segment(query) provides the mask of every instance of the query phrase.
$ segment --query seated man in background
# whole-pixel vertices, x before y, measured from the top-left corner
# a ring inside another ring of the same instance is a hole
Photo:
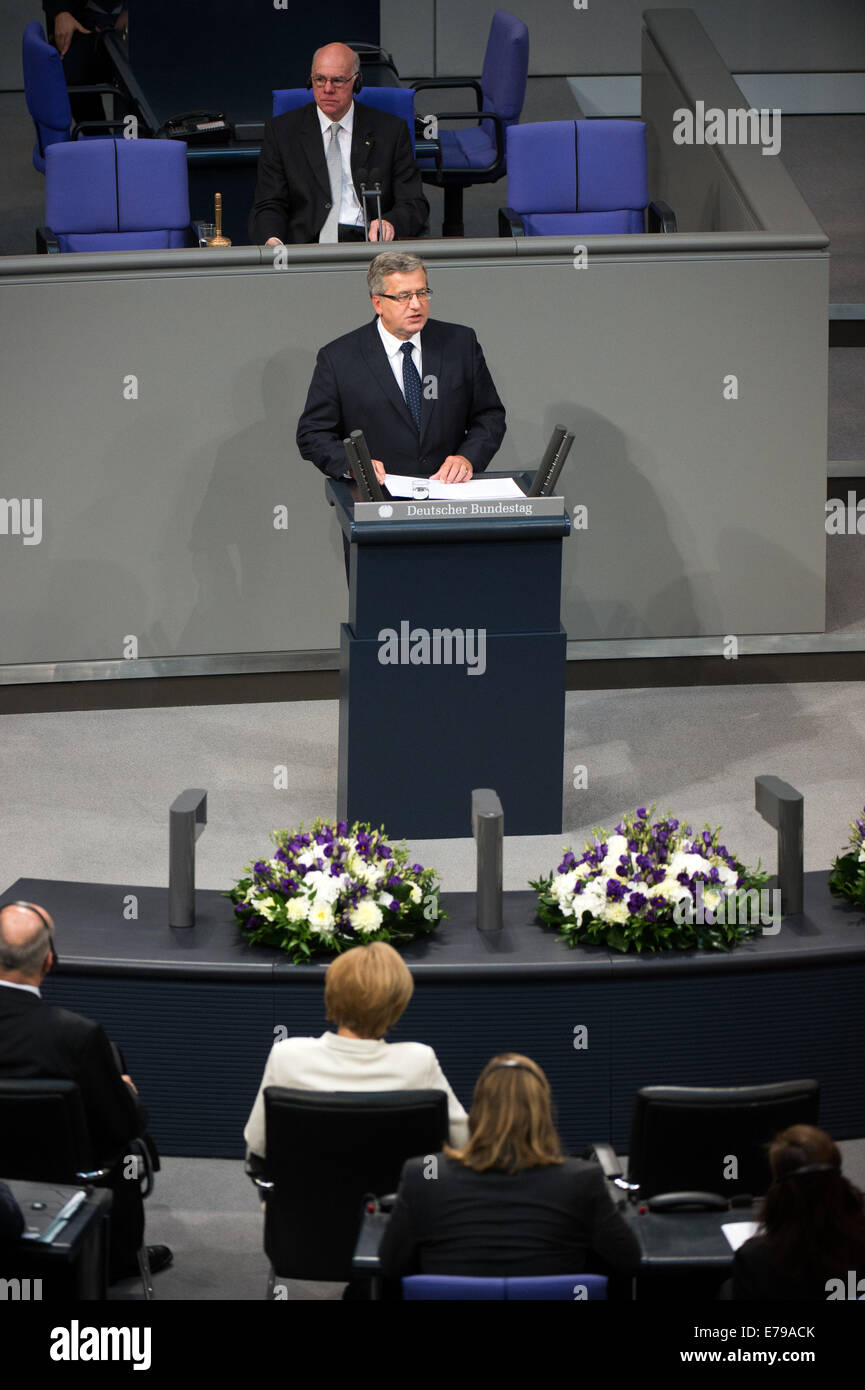
[[[67,86],[100,84],[112,81],[113,70],[102,46],[99,32],[111,27],[124,34],[128,23],[126,6],[106,0],[101,4],[87,0],[83,3],[72,0],[42,0],[48,37],[57,49],[62,59]],[[74,122],[105,120],[105,115],[100,94],[73,94],[69,97]],[[96,134],[107,134],[111,132],[92,132]]]
[[[112,1168],[110,1184],[113,1193],[109,1279],[113,1281],[138,1273],[137,1252],[143,1239],[144,1217],[139,1181],[124,1176],[126,1148],[131,1140],[145,1134],[147,1118],[130,1075],[121,1073],[118,1055],[100,1025],[86,1018],[43,1001],[39,987],[55,963],[53,920],[35,904],[15,903],[0,907],[0,1076],[9,1079],[59,1079],[75,1081],[79,1088],[95,1158],[100,1166]],[[149,1247],[151,1270],[154,1274],[171,1263],[171,1251],[164,1245]]]
[[[254,202],[249,221],[249,233],[252,244],[364,241],[364,218],[358,187],[360,172],[366,170],[368,184],[374,168],[381,184],[382,219],[373,216],[369,227],[371,242],[422,236],[430,216],[407,125],[403,119],[354,101],[354,93],[360,89],[360,61],[355,51],[337,42],[318,50],[313,57],[310,81],[315,101],[266,121]]]
[[[462,1144],[467,1136],[467,1115],[443,1074],[433,1049],[419,1042],[386,1043],[383,1036],[402,1016],[414,990],[413,978],[398,952],[382,941],[348,950],[329,965],[325,978],[326,1017],[337,1025],[336,1033],[328,1032],[317,1038],[288,1038],[273,1044],[244,1134],[249,1151],[263,1157],[266,1151],[264,1089],[271,1085],[304,1090],[338,1091],[441,1090],[447,1094],[451,1142]]]

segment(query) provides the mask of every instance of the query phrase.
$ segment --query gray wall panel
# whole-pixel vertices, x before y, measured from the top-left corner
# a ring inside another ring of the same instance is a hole
[[[589,0],[586,10],[575,10],[570,0],[531,0],[503,5],[494,0],[475,0],[468,6],[461,0],[436,0],[436,23],[438,74],[476,75],[480,69],[490,21],[496,8],[507,8],[524,20],[530,30],[530,75],[639,73],[640,67],[640,36],[645,0]],[[810,0],[678,0],[672,0],[664,9],[693,9],[732,71],[852,71],[865,67],[865,10],[859,0],[822,0],[817,6]]]
[[[369,308],[361,266],[337,264],[325,269],[78,277],[0,284],[0,313],[5,324],[0,400],[4,429],[3,496],[44,498],[44,537],[37,547],[0,534],[0,664],[120,657],[125,634],[138,635],[140,656],[333,648],[346,600],[339,540],[318,472],[298,459],[293,441],[318,345],[364,321]],[[586,271],[540,259],[435,263],[436,316],[475,325],[509,415],[509,430],[497,463],[505,469],[536,460],[554,422],[573,423],[578,436],[564,481],[569,505],[589,504],[590,528],[567,541],[563,618],[571,638],[820,630],[823,625],[827,258],[821,255],[595,258]],[[274,531],[271,509],[282,502],[290,507],[290,531]],[[741,399],[723,402],[720,379],[737,372]],[[139,377],[139,400],[123,400],[123,376]]]
[[[412,75],[475,75],[480,69],[490,20],[496,8],[510,8],[526,22],[531,32],[531,75],[633,73],[640,71],[640,28],[646,0],[590,0],[586,11],[576,11],[568,0],[474,0],[470,6],[463,0],[381,0],[381,43],[393,53],[400,73]],[[731,69],[739,71],[848,71],[865,68],[865,9],[855,0],[718,0],[671,0],[670,8],[690,8],[696,12]],[[43,14],[35,0],[6,0],[0,15],[0,88],[21,88],[20,39],[26,22]]]
[[[21,61],[21,45],[24,28],[32,20],[37,20],[44,25],[44,13],[38,0],[4,0],[0,17],[0,90],[23,90],[23,79]]]
[[[432,76],[435,72],[435,12],[436,0],[412,0],[409,5],[402,0],[380,0],[380,41],[383,48],[392,53],[397,69],[402,76]]]

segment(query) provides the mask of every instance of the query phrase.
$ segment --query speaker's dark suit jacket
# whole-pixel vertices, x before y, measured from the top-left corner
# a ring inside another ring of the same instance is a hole
[[[314,102],[266,121],[258,169],[255,199],[249,220],[250,242],[261,245],[273,236],[286,243],[316,243],[331,207],[331,190],[317,106]],[[415,163],[408,128],[403,119],[355,102],[350,164],[359,197],[358,172],[363,169],[380,171],[382,216],[393,224],[397,238],[419,237],[428,225],[429,206],[422,189],[421,177]],[[375,218],[374,200],[367,201],[370,219]]]
[[[389,473],[432,477],[447,456],[465,455],[476,473],[484,470],[500,446],[505,432],[505,413],[473,329],[430,319],[420,334],[423,382],[420,435],[394,375],[378,331],[377,319],[321,348],[297,433],[297,444],[301,455],[332,477],[342,477],[347,468],[343,439],[353,430],[362,429],[372,458],[380,460]]]
[[[30,992],[0,985],[0,1075],[7,1079],[66,1079],[78,1083],[97,1162],[116,1160],[129,1140],[143,1132],[146,1116],[137,1105],[133,1093],[123,1081],[107,1036],[97,1023],[48,1003]]]

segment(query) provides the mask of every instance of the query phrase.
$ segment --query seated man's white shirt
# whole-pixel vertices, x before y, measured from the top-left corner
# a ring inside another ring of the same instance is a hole
[[[383,1040],[348,1038],[325,1032],[320,1038],[295,1037],[275,1043],[268,1058],[259,1090],[244,1132],[247,1147],[253,1153],[264,1156],[266,1152],[264,1090],[269,1085],[313,1091],[339,1091],[442,1090],[447,1095],[450,1144],[461,1148],[468,1140],[467,1114],[451,1088],[431,1047],[415,1042],[388,1043]]]
[[[338,122],[340,129],[336,137],[340,152],[342,171],[341,195],[338,222],[350,226],[363,225],[363,217],[359,199],[355,190],[350,161],[355,107],[353,102],[348,111]],[[317,112],[322,133],[326,158],[330,142],[330,127],[334,122],[317,107]]]

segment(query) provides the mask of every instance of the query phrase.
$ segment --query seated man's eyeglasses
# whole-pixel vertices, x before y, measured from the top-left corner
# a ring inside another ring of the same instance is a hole
[[[341,88],[355,80],[354,75],[350,76],[327,76],[320,74],[311,74],[311,80],[314,86],[318,88],[323,88],[329,83],[337,88]]]
[[[387,298],[402,304],[406,304],[412,299],[416,297],[419,301],[427,301],[432,297],[433,291],[429,288],[413,291],[403,291],[397,294],[389,294],[382,292],[378,297]]]

